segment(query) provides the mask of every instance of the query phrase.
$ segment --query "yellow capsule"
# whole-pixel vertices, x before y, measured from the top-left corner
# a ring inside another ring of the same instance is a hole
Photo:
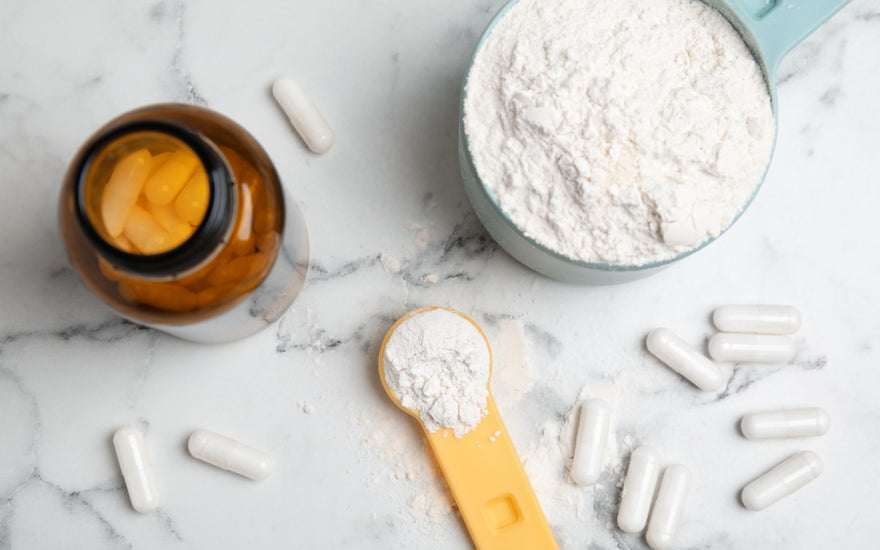
[[[141,149],[125,157],[116,164],[109,179],[102,192],[101,211],[102,220],[107,233],[112,237],[119,237],[122,233],[131,208],[135,205],[147,179],[153,168],[152,157],[146,149]]]
[[[174,209],[178,217],[195,226],[199,225],[204,217],[207,207],[209,199],[209,185],[207,175],[204,170],[199,169],[192,176],[180,192],[174,202]]]
[[[188,222],[181,219],[177,216],[175,209],[172,205],[157,205],[152,203],[148,203],[148,210],[159,224],[169,233],[170,239],[170,246],[175,247],[181,244],[189,238],[195,230]]]
[[[241,160],[241,168],[238,174],[238,179],[239,183],[253,186],[261,184],[262,179],[254,166],[247,162]]]
[[[220,149],[224,156],[232,172],[232,174],[238,181],[243,162],[239,154],[234,150],[224,146],[220,146]]]
[[[278,221],[275,209],[268,205],[265,197],[261,198],[258,194],[254,199],[255,206],[254,211],[253,229],[258,233],[275,232],[278,228]]]
[[[212,285],[220,285],[234,283],[243,283],[252,279],[259,275],[267,266],[270,258],[267,254],[261,253],[257,253],[237,258],[226,264],[216,267],[208,277],[208,282]]]
[[[197,306],[199,309],[215,305],[226,301],[239,294],[244,289],[240,286],[235,284],[224,284],[218,286],[210,287],[197,293]]]
[[[125,276],[123,273],[117,270],[108,262],[99,256],[97,259],[99,269],[103,276],[107,279],[114,282],[122,280]]]
[[[124,236],[144,254],[150,255],[166,251],[172,248],[172,239],[170,233],[161,226],[147,210],[136,205],[132,207],[124,229]]]
[[[250,255],[256,252],[255,245],[255,241],[253,235],[247,241],[236,240],[231,244],[233,255],[239,257]]]
[[[191,311],[197,307],[197,294],[178,285],[167,283],[145,283],[125,280],[119,283],[118,288],[120,295],[127,300],[165,310],[181,313]]]
[[[253,208],[250,190],[248,186],[240,186],[241,208],[240,206],[241,215],[237,229],[233,237],[232,247],[234,256],[244,256],[252,253],[254,249],[253,218]]]
[[[198,157],[188,150],[179,150],[172,153],[170,157],[150,175],[144,185],[144,193],[150,202],[162,205],[171,203],[190,179],[200,164]]]
[[[169,160],[173,153],[169,151],[153,155],[153,170],[151,174],[168,160]]]
[[[129,253],[135,254],[139,253],[135,246],[123,235],[118,235],[120,236],[111,238],[111,242],[116,248]]]
[[[274,232],[269,232],[257,236],[255,242],[257,250],[261,252],[272,254],[274,253],[280,243],[280,239],[278,234]]]

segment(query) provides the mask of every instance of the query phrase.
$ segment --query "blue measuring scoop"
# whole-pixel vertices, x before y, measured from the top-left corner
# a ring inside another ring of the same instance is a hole
[[[771,97],[775,115],[777,102],[776,83],[779,64],[785,55],[849,2],[851,0],[704,0],[704,2],[716,9],[731,23],[745,41],[763,71]]]

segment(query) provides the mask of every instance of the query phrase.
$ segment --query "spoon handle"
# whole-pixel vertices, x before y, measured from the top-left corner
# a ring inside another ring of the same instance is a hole
[[[469,531],[477,550],[558,550],[558,546],[503,423],[491,395],[488,400],[488,413],[476,428],[459,439],[448,429],[427,433],[427,437]]]
[[[757,46],[768,73],[770,84],[775,85],[776,71],[781,60],[789,51],[806,38],[833,15],[851,1],[849,0],[779,0],[772,2],[755,2],[755,0],[728,0],[721,2],[709,1],[730,19],[730,13],[724,12],[732,9],[752,36],[755,43],[749,46]],[[727,6],[719,6],[715,4],[727,4]]]

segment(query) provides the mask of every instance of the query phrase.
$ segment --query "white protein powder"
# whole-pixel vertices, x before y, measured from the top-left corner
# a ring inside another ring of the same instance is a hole
[[[770,158],[775,130],[769,94],[760,68],[735,30],[718,12],[697,0],[521,0],[500,20],[476,56],[466,84],[465,129],[478,175],[497,197],[501,207],[525,235],[567,257],[586,262],[637,265],[669,259],[719,235],[745,206],[761,179]]]
[[[436,309],[414,315],[403,322],[394,330],[385,347],[383,363],[385,381],[404,408],[417,411],[427,430],[432,433],[442,428],[451,428],[458,439],[475,428],[486,414],[491,358],[487,343],[475,326],[460,315],[446,309]]]

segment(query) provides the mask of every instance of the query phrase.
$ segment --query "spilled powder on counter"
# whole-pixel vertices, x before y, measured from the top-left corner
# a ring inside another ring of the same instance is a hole
[[[401,528],[435,538],[443,537],[445,531],[454,526],[457,520],[454,513],[453,498],[449,492],[442,474],[432,461],[430,452],[419,430],[413,425],[411,430],[406,429],[406,423],[411,423],[409,417],[403,419],[398,411],[390,412],[377,409],[363,412],[353,419],[355,425],[367,434],[361,441],[362,459],[369,458],[374,463],[379,460],[380,468],[372,472],[366,483],[367,488],[382,485],[390,485],[400,488],[404,497],[400,502],[399,517],[406,519],[395,523]]]
[[[431,237],[430,233],[422,226],[412,222],[409,226],[409,230],[415,234],[414,243],[421,252],[427,251],[427,246],[430,241]]]
[[[491,360],[489,349],[481,333],[470,321],[451,311],[439,308],[411,316],[396,328],[385,346],[384,359],[384,374],[387,385],[394,393],[403,407],[417,412],[429,433],[443,428],[451,428],[458,439],[475,428],[486,414]]]
[[[511,407],[524,394],[530,390],[536,380],[536,375],[529,359],[530,352],[521,321],[514,319],[505,319],[500,322],[498,330],[493,336],[494,365],[491,381],[491,391],[497,406],[503,411]]]
[[[381,252],[378,258],[380,263],[387,272],[392,274],[396,274],[400,272],[401,268],[400,262],[397,259],[385,252]]]
[[[513,222],[528,236],[547,247],[577,261],[633,265],[669,259],[719,235],[746,205],[762,178],[772,150],[775,123],[763,74],[737,32],[720,14],[699,0],[521,0],[500,20],[476,56],[467,80],[464,124],[477,173]]]

